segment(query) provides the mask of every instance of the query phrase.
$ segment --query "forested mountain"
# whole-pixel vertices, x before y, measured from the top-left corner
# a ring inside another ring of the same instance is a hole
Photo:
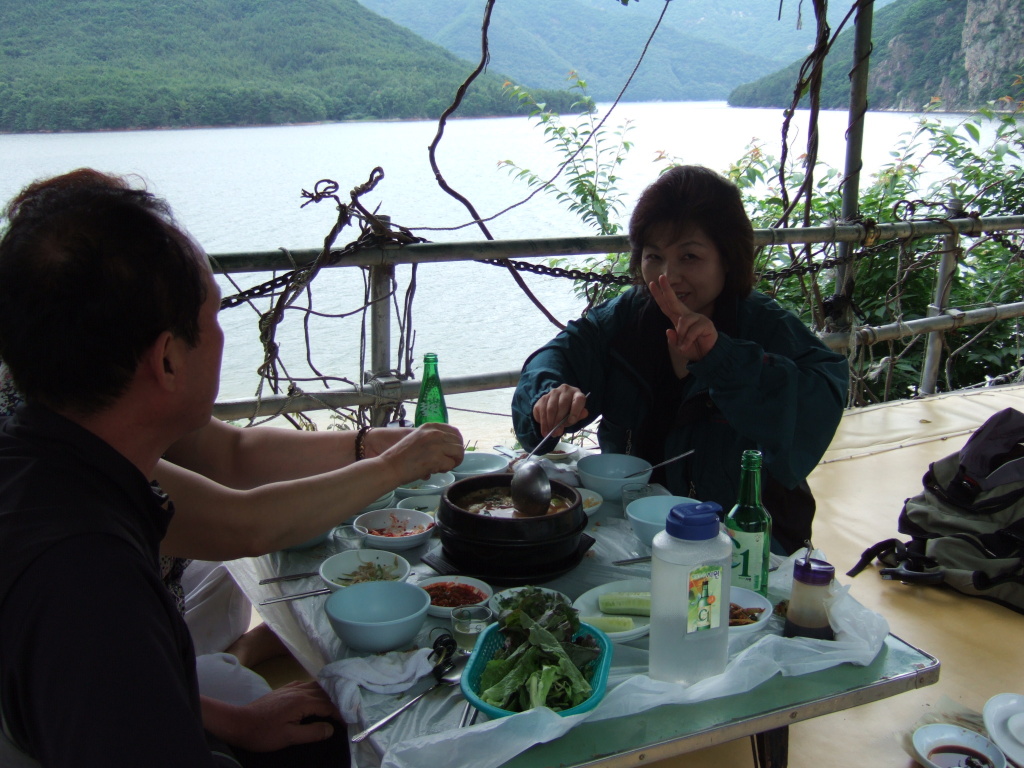
[[[795,58],[805,56],[814,43],[814,21],[807,3],[791,0],[671,0],[662,25],[624,98],[628,101],[725,99],[732,87],[772,72]],[[614,0],[560,0],[538,4],[535,0],[500,0],[495,3],[489,34],[492,67],[527,87],[562,88],[571,70],[587,81],[590,95],[604,101],[614,98],[624,84],[666,3],[650,0],[632,1],[627,7]],[[465,58],[478,58],[483,2],[478,0],[360,0],[366,7]],[[877,0],[876,5],[885,5],[893,0]],[[798,18],[802,12],[803,29],[798,28]]]
[[[1024,11],[1021,0],[900,0],[874,14],[868,100],[870,109],[920,110],[934,99],[941,100],[942,109],[949,111],[970,111],[1002,96],[1019,96],[1020,88],[1013,83],[1024,68]],[[728,98],[733,106],[784,107],[790,105],[801,62],[795,62],[782,71],[736,88]],[[853,29],[841,34],[826,62],[821,91],[823,108],[847,108],[849,101],[848,73],[852,61]]]
[[[266,124],[368,118],[435,118],[441,113],[474,66],[349,0],[1,0],[0,5],[0,131],[75,130],[205,125]],[[509,114],[515,105],[502,93],[503,79],[497,73],[481,78],[467,96],[460,115]]]

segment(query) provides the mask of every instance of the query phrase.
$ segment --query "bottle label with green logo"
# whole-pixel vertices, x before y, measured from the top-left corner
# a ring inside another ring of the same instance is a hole
[[[688,599],[687,634],[704,630],[714,629],[721,625],[722,580],[723,576],[721,567],[716,565],[706,565],[694,569],[690,573]]]
[[[750,532],[727,529],[727,533],[731,536],[733,545],[732,576],[731,583],[736,586],[760,592],[766,575],[763,571],[765,536],[764,531]]]

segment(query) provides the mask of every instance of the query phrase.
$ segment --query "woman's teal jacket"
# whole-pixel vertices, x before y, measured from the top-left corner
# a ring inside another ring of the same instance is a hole
[[[639,455],[654,463],[696,447],[695,455],[671,465],[655,478],[676,494],[718,503],[727,511],[736,502],[741,454],[746,449],[760,449],[766,471],[764,499],[773,516],[774,536],[788,552],[797,549],[809,535],[814,502],[804,481],[829,445],[842,415],[848,387],[848,366],[845,357],[829,350],[797,317],[762,294],[754,293],[742,300],[719,300],[713,318],[720,338],[705,358],[688,366],[690,375],[679,381],[672,373],[664,333],[669,324],[644,288],[634,287],[579,319],[526,360],[513,402],[514,429],[525,448],[534,447],[541,437],[531,409],[540,396],[564,382],[588,392],[588,418],[570,429],[581,429],[601,416],[597,431],[601,451]]]

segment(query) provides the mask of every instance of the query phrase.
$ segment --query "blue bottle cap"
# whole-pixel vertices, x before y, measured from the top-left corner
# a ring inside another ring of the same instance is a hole
[[[720,520],[719,516],[722,510],[721,506],[714,502],[689,502],[676,505],[670,511],[666,521],[666,533],[678,539],[697,541],[716,538],[720,530]]]
[[[829,584],[833,581],[835,572],[834,566],[826,561],[812,558],[808,559],[799,559],[794,563],[793,578],[797,581],[812,586],[824,586]]]

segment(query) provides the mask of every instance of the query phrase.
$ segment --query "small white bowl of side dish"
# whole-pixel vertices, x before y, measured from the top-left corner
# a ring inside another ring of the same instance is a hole
[[[434,517],[427,513],[412,509],[387,508],[361,514],[353,522],[356,526],[361,526],[368,531],[365,541],[365,546],[378,549],[393,550],[401,550],[410,549],[423,543],[432,535],[435,524]]]
[[[443,494],[444,490],[456,480],[455,476],[452,472],[434,473],[425,479],[414,480],[395,489],[395,499],[400,500],[414,496],[437,495]]]
[[[458,575],[448,575],[420,579],[416,584],[431,594],[431,604],[428,609],[428,615],[440,618],[450,619],[453,608],[474,605],[486,605],[493,594],[493,590],[486,582],[470,577]]]
[[[327,558],[319,566],[319,574],[326,586],[333,591],[365,581],[405,581],[411,570],[411,566],[406,559],[392,552],[362,549],[344,551]]]

